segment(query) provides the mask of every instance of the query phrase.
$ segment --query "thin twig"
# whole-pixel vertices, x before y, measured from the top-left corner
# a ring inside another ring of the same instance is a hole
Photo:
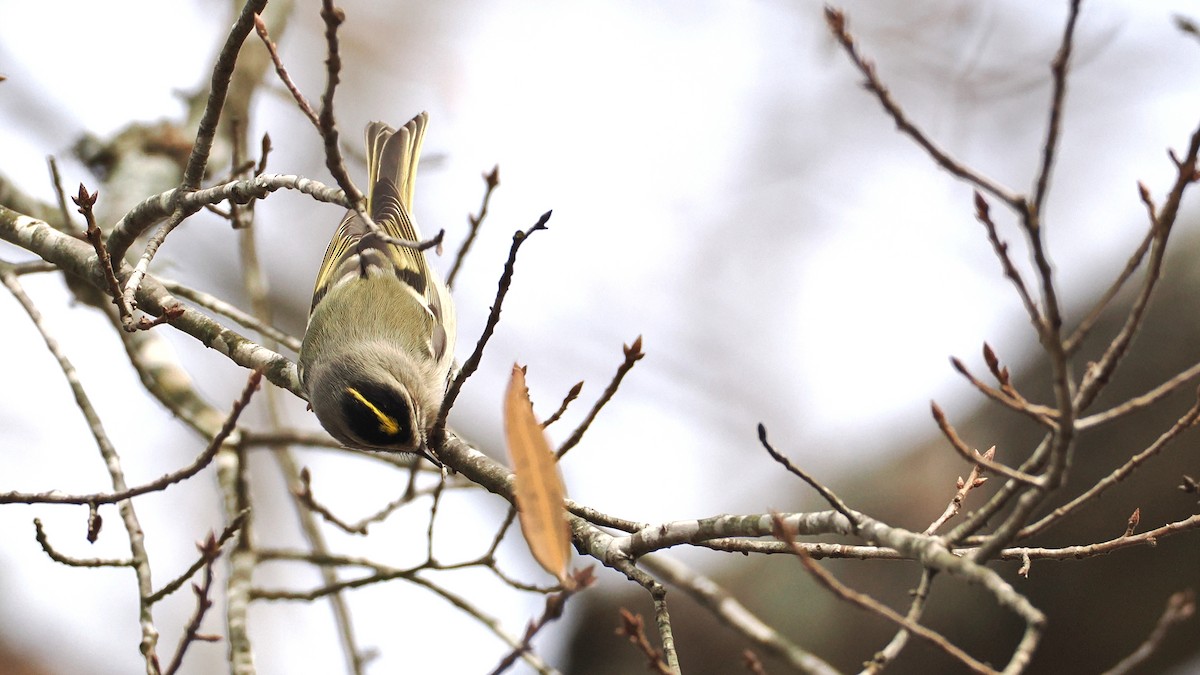
[[[937,164],[955,176],[1015,208],[1020,208],[1021,199],[1009,189],[978,173],[954,158],[932,141],[926,134],[913,124],[892,97],[889,91],[878,77],[873,64],[859,53],[854,37],[848,32],[846,19],[842,11],[826,6],[825,11],[826,21],[831,31],[860,72],[866,79],[866,85],[892,119],[902,133],[914,141],[929,154]]]
[[[992,674],[997,672],[987,665],[975,659],[940,634],[898,613],[868,595],[857,592],[843,584],[817,563],[800,546],[793,546],[793,553],[812,577],[836,596],[849,603],[883,618],[896,625],[901,627],[959,661],[976,673]],[[775,527],[775,537],[786,545],[795,544],[795,533],[782,518],[775,514],[773,520]]]
[[[671,675],[671,671],[668,665],[663,659],[663,653],[653,646],[645,634],[644,621],[641,615],[635,614],[624,608],[620,608],[621,622],[616,631],[617,635],[625,637],[645,656],[647,669],[658,675]]]
[[[76,205],[78,212],[84,216],[86,224],[85,234],[87,239],[92,245],[98,257],[98,263],[107,281],[109,293],[113,303],[117,306],[119,313],[126,325],[126,330],[133,330],[132,311],[132,305],[123,295],[108,251],[103,240],[103,234],[96,222],[93,209],[98,197],[98,190],[89,194],[85,187],[81,182],[77,196],[71,198]]]
[[[1134,336],[1141,325],[1144,315],[1161,275],[1166,244],[1175,222],[1184,193],[1197,180],[1197,162],[1200,155],[1200,127],[1192,133],[1186,156],[1181,160],[1171,155],[1177,169],[1175,182],[1158,214],[1146,272],[1141,289],[1133,304],[1120,331],[1112,340],[1102,356],[1093,367],[1089,368],[1076,394],[1075,405],[1077,410],[1084,411],[1100,393],[1127,352]]]
[[[209,562],[203,554],[183,573],[170,582],[164,585],[161,589],[150,596],[147,600],[151,605],[176,592],[184,583]],[[222,547],[236,534],[241,530],[249,515],[249,510],[244,510],[235,517],[223,530],[216,540],[217,546]]]
[[[434,555],[434,531],[441,502],[441,498],[448,479],[447,472],[443,471],[439,474],[439,479],[435,485],[432,495],[426,532],[426,555],[427,559],[431,565],[436,565],[436,559]]]
[[[977,452],[969,448],[949,422],[941,408],[935,402],[931,402],[931,412],[939,428],[958,454],[971,463],[1024,484],[1036,486],[1042,484],[1042,479],[1037,476],[1030,475],[1006,465],[986,459]]]
[[[45,553],[54,561],[71,567],[132,567],[134,563],[130,558],[120,559],[77,558],[66,555],[54,549],[50,542],[40,519],[36,517],[33,521],[35,528],[35,538]]]
[[[859,525],[859,520],[856,514],[832,491],[801,469],[793,465],[789,459],[774,449],[767,439],[767,431],[764,424],[759,423],[757,428],[759,441],[773,459],[791,473],[795,475],[811,486],[833,508],[847,518],[851,524],[853,531],[857,532]]]
[[[1001,265],[1005,276],[1010,279],[1034,327],[1040,331],[1043,324],[1043,319],[1040,311],[1032,297],[1020,273],[1013,263],[1008,253],[1008,244],[1001,240],[998,234],[996,226],[990,215],[990,208],[983,194],[976,190],[974,194],[974,201],[976,212],[976,219],[984,226],[995,254]]]
[[[167,668],[163,671],[164,675],[174,675],[182,664],[182,660],[189,646],[196,641],[216,641],[220,638],[200,634],[200,628],[204,615],[214,605],[209,596],[213,580],[213,565],[221,553],[221,546],[211,531],[206,540],[197,546],[204,561],[204,574],[200,583],[192,585],[196,599],[196,607],[187,625],[174,655]]]
[[[1139,245],[1130,256],[1121,272],[1064,343],[1064,348],[1069,355],[1075,353],[1113,300],[1142,262],[1155,238],[1158,227],[1158,217],[1148,189],[1145,185],[1139,182],[1138,187],[1143,202],[1147,207],[1151,224]]]
[[[548,418],[542,423],[542,427],[546,428],[560,419],[572,402],[578,398],[583,388],[584,382],[580,381],[571,388],[563,399],[558,409]]]
[[[978,390],[989,398],[1015,411],[1028,416],[1052,431],[1058,427],[1055,418],[1057,414],[1056,410],[1047,406],[1031,403],[1020,394],[1012,385],[1005,374],[1001,380],[1001,388],[997,390],[975,377],[962,361],[956,357],[951,357],[951,364],[953,368]]]
[[[320,15],[325,24],[326,52],[326,83],[318,119],[318,128],[324,142],[326,165],[336,182],[345,191],[347,202],[359,210],[364,200],[363,194],[359,191],[350,178],[341,153],[339,142],[339,132],[336,125],[334,110],[334,95],[340,80],[341,62],[339,48],[338,30],[345,17],[344,12],[333,4],[332,0],[322,0]]]
[[[120,306],[125,330],[130,331],[135,329],[131,313],[126,314],[126,308],[131,309],[136,306],[136,297],[142,283],[149,270],[149,266],[156,254],[168,235],[186,219],[193,212],[178,207],[148,241],[132,272],[128,277],[121,294]]]
[[[1059,145],[1058,138],[1060,133],[1062,113],[1066,90],[1068,68],[1081,0],[1071,0],[1068,14],[1068,18],[1059,48],[1051,64],[1052,82],[1052,90],[1049,119],[1045,139],[1042,145],[1042,159],[1037,175],[1032,208],[1041,213],[1054,164],[1054,157]]]
[[[650,526],[648,523],[630,520],[603,513],[594,508],[577,503],[567,497],[565,501],[568,511],[593,524],[630,533],[642,530]]]
[[[470,617],[475,619],[490,630],[504,642],[514,649],[521,644],[520,640],[506,632],[501,622],[497,619],[485,614],[478,608],[465,599],[418,575],[414,575],[409,581],[428,589],[444,599]],[[526,663],[539,673],[545,675],[553,675],[559,673],[535,654],[527,650],[522,652],[521,657]]]
[[[52,185],[54,189],[56,200],[62,221],[62,225],[63,231],[70,232],[79,232],[72,221],[69,212],[69,208],[66,201],[66,196],[56,159],[52,154],[47,159],[51,175]]]
[[[593,574],[593,568],[589,567],[574,571],[570,578],[572,582],[564,591],[547,596],[542,613],[538,618],[529,623],[519,645],[515,646],[500,662],[489,675],[500,675],[514,664],[517,659],[531,650],[531,641],[539,631],[551,622],[561,617],[567,600],[576,593],[592,585],[595,581]]]
[[[1046,241],[1041,212],[1059,139],[1061,108],[1065,92],[1068,65],[1080,0],[1072,0],[1072,5],[1052,69],[1054,78],[1049,127],[1042,147],[1043,159],[1037,175],[1034,202],[1021,198],[1012,206],[1020,215],[1030,254],[1037,272],[1043,320],[1037,328],[1039,340],[1047,356],[1051,370],[1057,423],[1038,453],[1030,458],[1030,463],[1045,464],[1041,482],[1032,490],[1002,489],[1006,501],[1016,495],[1016,501],[986,543],[977,550],[974,560],[986,560],[1013,539],[1046,497],[1061,486],[1066,479],[1073,453],[1076,437],[1075,418],[1083,408],[1075,397],[1070,365],[1062,336],[1063,314]]]
[[[1200,418],[1200,391],[1197,391],[1197,402],[1166,431],[1161,434],[1152,444],[1132,457],[1120,467],[1097,482],[1090,488],[1069,502],[1058,507],[1039,520],[1021,529],[1019,536],[1024,539],[1042,531],[1078,508],[1092,501],[1108,489],[1125,479],[1144,463],[1156,455],[1185,431],[1195,425]]]
[[[282,344],[294,352],[299,352],[301,340],[259,320],[251,314],[247,313],[215,296],[189,287],[174,281],[158,278],[164,287],[173,294],[188,301],[232,320],[243,327],[255,331],[264,337]]]
[[[486,187],[478,214],[472,214],[468,216],[469,228],[467,235],[459,249],[446,281],[448,287],[453,288],[455,280],[462,266],[463,262],[475,239],[479,229],[488,212],[488,208],[491,196],[499,183],[498,165],[496,165],[491,172],[483,175]]]
[[[563,443],[556,452],[556,457],[560,459],[581,441],[583,436],[594,421],[602,409],[615,394],[624,378],[638,361],[646,355],[642,351],[642,338],[640,334],[631,345],[623,345],[623,351],[624,359],[609,384],[593,406],[586,417]]]
[[[255,160],[239,160],[235,159],[232,168],[222,179],[215,182],[215,184],[221,184],[237,180],[255,168],[256,164]],[[231,119],[230,128],[232,137],[241,133],[239,120]],[[233,153],[240,158],[240,151]]]
[[[1027,484],[1019,481],[1007,481],[990,496],[984,504],[970,512],[963,521],[943,537],[948,541],[962,542],[991,522],[993,517],[1009,505],[1012,499],[1023,490]],[[1027,475],[1034,475],[1045,467],[1047,459],[1044,449],[1049,446],[1052,440],[1052,434],[1045,434],[1028,458],[1019,465],[1018,470]]]
[[[115,492],[126,492],[128,488],[119,455],[81,382],[73,364],[60,349],[57,341],[45,328],[41,313],[25,293],[16,277],[6,272],[0,272],[0,278],[26,313],[40,334],[48,350],[56,360],[73,393],[76,405],[84,417],[103,461]],[[126,499],[118,502],[118,510],[127,533],[131,554],[130,566],[135,570],[139,601],[139,622],[141,629],[140,650],[151,673],[157,670],[157,646],[159,631],[155,625],[150,605],[147,601],[153,590],[149,557],[145,546],[144,531],[138,519],[131,500]]]
[[[242,412],[248,405],[262,378],[262,370],[254,370],[240,396],[219,432],[210,441],[206,448],[191,464],[176,471],[166,474],[154,481],[133,488],[123,489],[117,492],[76,495],[53,491],[42,493],[24,493],[14,492],[0,493],[0,504],[7,503],[95,504],[118,502],[149,493],[160,491],[173,484],[181,482],[197,474],[211,463],[221,446],[235,430],[237,422]]]
[[[436,450],[445,438],[447,417],[463,385],[478,367],[484,350],[499,321],[503,301],[509,289],[515,270],[516,257],[520,247],[534,232],[547,229],[547,224],[553,212],[547,210],[529,230],[515,232],[507,261],[499,281],[496,295],[483,331],[472,353],[464,363],[448,389],[444,398],[429,439],[429,445]]]
[[[966,498],[972,490],[983,485],[988,479],[983,476],[984,467],[977,463],[973,468],[965,481],[959,476],[956,486],[957,490],[950,503],[942,514],[923,532],[927,535],[932,535],[948,520],[958,514]],[[993,461],[996,448],[993,446],[984,452],[981,458],[987,461]]]
[[[481,558],[485,560],[493,560],[497,550],[505,535],[515,521],[517,513],[516,507],[510,504],[507,510],[505,517],[498,528],[487,550]]]
[[[1144,394],[1132,398],[1107,410],[1080,419],[1076,427],[1082,430],[1109,422],[1131,413],[1147,408],[1170,394],[1183,385],[1200,376],[1200,363],[1197,363]]]
[[[4,261],[0,261],[0,266],[6,267],[13,275],[19,277],[28,274],[35,274],[60,271],[57,265],[41,260],[32,260],[19,263],[12,263]]]
[[[1034,547],[1012,547],[1003,549],[996,555],[1003,560],[1074,560],[1090,558],[1110,554],[1116,551],[1141,546],[1157,546],[1162,538],[1200,529],[1200,515],[1194,515],[1185,519],[1168,523],[1157,528],[1126,536],[1124,533],[1111,539],[1093,544],[1068,546],[1056,548]],[[971,555],[976,549],[964,548],[955,551],[963,555]]]
[[[642,587],[649,593],[654,604],[656,626],[661,646],[661,658],[656,660],[665,662],[666,672],[672,675],[682,675],[674,638],[674,632],[666,600],[667,591],[658,581],[627,559],[605,561],[605,564],[625,575],[627,579],[636,583]],[[643,650],[648,654],[659,650]]]
[[[1167,605],[1152,631],[1137,649],[1114,666],[1104,675],[1124,675],[1138,670],[1141,665],[1160,648],[1168,632],[1175,626],[1191,618],[1196,612],[1195,593],[1189,589],[1172,594],[1168,600]]]
[[[838,671],[830,664],[796,644],[774,627],[763,621],[718,582],[695,571],[672,557],[653,554],[640,558],[638,564],[657,577],[686,593],[706,608],[720,621],[734,630],[761,650],[776,657],[797,671],[811,675],[835,675]]]
[[[267,4],[267,0],[248,0],[231,29],[213,67],[209,95],[204,112],[199,123],[195,141],[184,172],[181,188],[185,191],[196,190],[200,185],[205,171],[212,146],[216,136],[218,123],[224,107],[230,83],[233,77],[237,58],[241,47],[254,25],[254,17],[261,13]]]
[[[254,18],[256,32],[267,49],[276,71],[280,79],[291,94],[302,112],[319,131],[320,123],[317,114],[292,80],[279,55],[275,43],[270,39],[266,25],[261,16],[256,14]]]
[[[425,566],[409,569],[401,569],[385,566],[362,559],[352,559],[341,556],[306,554],[299,555],[283,551],[261,551],[259,557],[264,560],[271,559],[300,560],[324,567],[328,565],[348,565],[363,566],[376,570],[376,574],[345,581],[304,592],[256,589],[251,593],[255,599],[278,601],[308,601],[352,588],[356,588],[394,579],[402,579],[431,591],[487,628],[509,646],[515,648],[522,643],[520,639],[506,632],[501,621],[486,614],[470,601],[417,574]],[[526,651],[520,656],[539,673],[558,673],[533,653]]]
[[[885,647],[875,654],[865,666],[863,673],[874,675],[881,672],[884,668],[895,660],[903,649],[907,645],[910,634],[908,630],[901,628],[893,637]],[[930,569],[924,568],[917,589],[911,592],[912,600],[905,618],[914,623],[919,621],[925,609],[929,596],[935,572]]]
[[[292,493],[300,503],[308,509],[316,513],[333,525],[350,534],[367,535],[367,527],[365,523],[353,525],[342,520],[326,507],[317,501],[311,490],[311,473],[307,467],[301,470],[299,476],[300,488]]]

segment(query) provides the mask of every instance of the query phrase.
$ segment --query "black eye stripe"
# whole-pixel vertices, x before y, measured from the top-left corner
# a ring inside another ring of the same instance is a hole
[[[348,387],[344,392],[342,398],[342,410],[350,432],[368,445],[383,446],[409,444],[412,438],[412,432],[408,402],[402,395],[389,389],[367,384],[356,387]]]

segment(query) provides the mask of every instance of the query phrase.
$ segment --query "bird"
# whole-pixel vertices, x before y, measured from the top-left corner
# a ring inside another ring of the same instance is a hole
[[[326,431],[346,446],[372,450],[429,454],[425,446],[455,369],[456,318],[453,302],[445,281],[431,268],[424,252],[411,245],[421,241],[412,213],[416,173],[428,116],[424,111],[397,130],[378,120],[367,125],[365,133],[368,168],[366,211],[379,229],[374,231],[354,209],[348,210],[334,233],[316,277],[307,327],[299,353],[299,375],[311,408]]]

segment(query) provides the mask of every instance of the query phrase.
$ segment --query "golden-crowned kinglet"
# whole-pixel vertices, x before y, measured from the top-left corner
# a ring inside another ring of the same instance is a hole
[[[320,423],[334,438],[349,446],[372,449],[421,452],[441,405],[451,373],[456,332],[454,306],[444,281],[432,272],[422,251],[385,242],[352,209],[344,216],[329,245],[316,280],[308,324],[299,355],[301,380]],[[366,127],[369,187],[366,210],[386,236],[413,242],[421,240],[412,218],[413,190],[427,115],[424,111],[398,130],[376,121]]]

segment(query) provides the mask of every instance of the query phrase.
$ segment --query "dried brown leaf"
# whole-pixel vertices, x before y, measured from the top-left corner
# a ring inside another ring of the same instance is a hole
[[[515,477],[515,492],[521,529],[531,552],[536,561],[562,583],[568,584],[567,570],[570,559],[570,535],[565,516],[565,491],[555,458],[541,425],[534,415],[525,380],[524,370],[515,363],[505,400],[505,435]]]

